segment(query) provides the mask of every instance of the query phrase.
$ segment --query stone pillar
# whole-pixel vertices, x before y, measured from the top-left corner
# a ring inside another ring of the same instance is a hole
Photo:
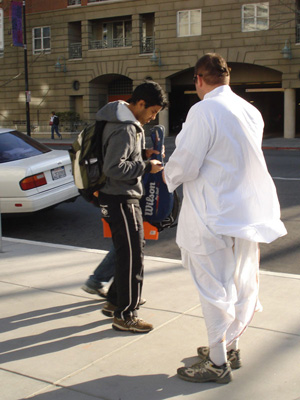
[[[163,125],[165,128],[165,136],[169,136],[169,110],[167,109],[165,109],[159,113],[159,124]]]
[[[167,108],[163,110],[158,114],[159,118],[159,124],[163,125],[165,128],[165,136],[169,136],[169,109]],[[168,101],[168,94],[166,91],[166,95]]]
[[[296,89],[292,89],[288,88],[290,89],[285,89],[284,94],[284,138],[294,138],[296,133]]]

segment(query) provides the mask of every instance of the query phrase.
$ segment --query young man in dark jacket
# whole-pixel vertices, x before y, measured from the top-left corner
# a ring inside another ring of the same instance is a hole
[[[166,97],[161,87],[155,82],[148,81],[136,87],[129,102],[118,101],[109,103],[97,112],[96,121],[107,121],[103,133],[102,143],[103,171],[107,178],[104,186],[99,193],[99,200],[102,217],[108,222],[111,230],[113,243],[116,250],[116,267],[114,280],[107,294],[107,301],[102,310],[103,314],[113,318],[113,328],[117,330],[145,333],[152,330],[153,326],[137,317],[137,312],[140,301],[144,274],[143,257],[144,240],[143,219],[139,201],[143,194],[142,176],[145,172],[156,173],[162,170],[162,166],[158,160],[144,160],[142,155],[145,145],[143,125],[155,119],[158,113],[167,106]]]

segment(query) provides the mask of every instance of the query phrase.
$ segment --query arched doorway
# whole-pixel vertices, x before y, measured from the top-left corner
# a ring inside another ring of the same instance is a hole
[[[282,73],[265,67],[250,64],[238,63],[227,63],[231,69],[231,81],[230,85],[233,91],[243,98],[250,102],[260,110],[265,122],[265,126],[264,135],[268,137],[273,136],[283,136],[284,91],[281,87],[282,77]],[[192,105],[199,101],[192,79],[194,72],[193,67],[174,75],[169,78],[171,83],[171,91],[169,95],[170,105],[169,115],[170,119],[170,134],[178,134],[189,110]]]
[[[120,100],[127,100],[131,96],[132,92],[133,85],[131,79],[125,76],[117,74],[107,74],[98,77],[89,82],[89,102],[88,106],[89,110],[90,120],[93,121],[95,116],[96,112],[106,104],[111,101]]]

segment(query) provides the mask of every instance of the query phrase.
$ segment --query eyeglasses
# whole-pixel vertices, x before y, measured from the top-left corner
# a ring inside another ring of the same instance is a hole
[[[193,83],[195,84],[197,80],[197,78],[198,76],[203,77],[203,74],[195,74],[193,77]]]

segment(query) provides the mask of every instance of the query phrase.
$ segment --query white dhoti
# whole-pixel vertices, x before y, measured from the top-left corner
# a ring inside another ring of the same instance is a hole
[[[261,306],[258,299],[259,283],[259,248],[258,243],[238,238],[232,238],[232,247],[228,247],[218,250],[211,254],[205,255],[193,254],[184,249],[181,249],[183,265],[189,269],[198,290],[208,334],[209,346],[212,347],[225,340],[227,347],[242,334],[249,324],[255,311],[261,311]],[[226,237],[227,243],[230,238]]]

